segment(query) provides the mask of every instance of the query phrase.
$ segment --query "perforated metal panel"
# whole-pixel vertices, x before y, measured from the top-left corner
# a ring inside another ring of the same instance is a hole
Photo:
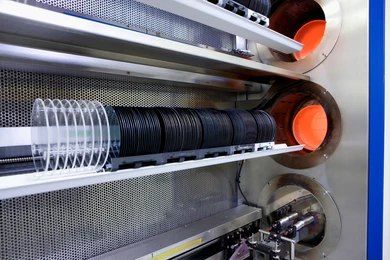
[[[30,114],[33,102],[36,98],[67,99],[78,99],[97,100],[107,105],[138,106],[167,106],[190,107],[214,107],[217,102],[235,101],[236,95],[232,93],[223,93],[211,90],[192,88],[180,88],[172,84],[152,83],[141,83],[135,80],[133,81],[128,78],[122,78],[112,79],[84,77],[57,75],[14,71],[0,69],[0,86],[1,90],[0,103],[0,127],[10,127],[29,126],[30,120]]]
[[[210,172],[206,169],[199,171],[188,171],[164,174],[145,178],[141,178],[60,191],[0,201],[1,221],[0,225],[1,247],[0,259],[85,259],[141,240],[236,206],[233,167],[225,167],[217,171]]]
[[[139,241],[236,206],[235,172],[236,164],[220,166],[170,173],[59,191],[0,201],[0,259],[85,259]],[[214,106],[221,101],[235,101],[235,94],[187,87],[183,88],[166,83],[144,83],[124,77],[113,78],[70,76],[4,70],[0,70],[0,119],[1,127],[28,126],[32,102],[36,98],[95,99],[110,105],[203,107]]]
[[[132,0],[26,0],[16,0],[19,2],[26,2],[32,4],[36,4],[48,8],[53,7],[60,8],[65,12],[100,20],[110,23],[144,32],[166,38],[196,45],[205,45],[220,49],[224,49],[231,50],[234,46],[236,38],[232,35],[170,13],[160,10]]]

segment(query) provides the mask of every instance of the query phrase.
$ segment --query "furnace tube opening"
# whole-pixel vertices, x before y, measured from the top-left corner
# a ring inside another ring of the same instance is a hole
[[[305,145],[304,148],[310,151],[314,151],[318,149],[324,141],[327,133],[328,125],[326,113],[323,107],[319,103],[314,105],[309,105],[304,107],[298,111],[293,120],[292,128],[293,134],[296,140],[300,144]]]
[[[274,1],[272,6],[270,18],[270,24],[269,28],[298,41],[304,44],[304,48],[299,52],[290,55],[272,51],[273,54],[277,59],[288,62],[294,62],[305,58],[315,51],[320,44],[324,36],[326,25],[326,21],[325,14],[321,6],[315,0],[285,0],[283,1]]]

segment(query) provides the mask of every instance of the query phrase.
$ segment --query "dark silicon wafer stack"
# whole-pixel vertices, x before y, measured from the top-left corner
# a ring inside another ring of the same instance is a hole
[[[233,137],[233,126],[231,121],[228,115],[225,111],[215,110],[211,110],[212,113],[214,117],[217,132],[218,136],[217,138],[218,142],[216,147],[219,147],[228,146],[232,145]]]
[[[272,142],[275,140],[276,132],[276,123],[273,117],[266,112],[261,110],[252,110],[251,113],[255,119],[257,124],[258,130],[258,132],[256,140],[257,143],[268,142]]]
[[[198,116],[194,110],[190,109],[180,108],[176,108],[177,113],[178,113],[182,128],[181,127],[183,138],[183,142],[182,149],[183,151],[188,150],[192,150],[199,149],[202,144],[202,137],[203,131],[201,122]]]
[[[256,143],[258,132],[258,127],[254,118],[248,111],[244,110],[235,109],[233,110],[228,110],[226,111],[233,125],[233,145],[250,144]]]
[[[202,125],[202,130],[203,128],[202,135],[202,143],[201,148],[206,148],[217,147],[215,146],[217,143],[216,138],[218,138],[215,131],[215,126],[212,114],[210,110],[211,109],[195,109],[195,111],[199,118]]]
[[[120,139],[119,156],[124,157],[129,156],[181,151],[237,145],[250,144],[274,141],[276,130],[275,120],[266,112],[259,110],[250,111],[233,109],[225,111],[209,109],[167,108],[113,107],[120,130]]]
[[[160,151],[161,137],[161,127],[156,113],[152,109],[127,107],[113,107],[118,119],[120,130],[121,143],[120,152],[120,156],[123,157],[137,155],[158,153]]]
[[[227,115],[224,111],[220,111],[213,109],[195,109],[196,112],[200,119],[202,125],[203,131],[202,140],[202,144],[201,148],[210,148],[217,147],[230,146],[232,141],[233,133],[232,125]]]
[[[162,130],[161,148],[160,152],[164,152],[181,151],[184,142],[184,138],[182,128],[182,124],[179,116],[177,111],[173,108],[155,108],[156,113],[157,112]]]

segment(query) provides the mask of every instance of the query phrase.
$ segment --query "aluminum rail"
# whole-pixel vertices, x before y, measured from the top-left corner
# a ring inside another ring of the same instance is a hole
[[[165,259],[174,257],[211,241],[262,218],[262,209],[241,205],[236,207],[216,214],[198,221],[193,222],[189,224],[136,243],[112,251],[90,259],[94,260],[127,259],[131,256],[132,259]]]
[[[253,41],[284,53],[289,54],[302,50],[303,46],[302,44],[283,35],[268,28],[255,23],[247,19],[220,7],[205,0],[135,0],[137,1],[163,10],[215,28]]]
[[[0,43],[0,66],[4,68],[21,69],[32,67],[33,72],[50,72],[54,68],[58,69],[60,74],[65,72],[68,74],[74,73],[89,72],[103,73],[115,75],[129,76],[137,78],[168,81],[196,85],[229,91],[237,92],[249,90],[257,90],[261,89],[261,84],[254,82],[220,76],[190,72],[152,66],[105,59],[45,50]]]
[[[257,158],[298,151],[303,149],[303,145],[291,146],[289,147],[283,143],[278,145],[274,145],[272,149],[254,152],[224,156],[174,163],[170,163],[157,166],[149,166],[133,169],[120,170],[115,172],[87,172],[64,175],[64,174],[56,176],[56,172],[49,176],[42,176],[38,177],[33,173],[0,177],[0,200],[10,198],[59,190],[109,182],[159,174],[197,168]]]
[[[8,0],[0,0],[0,43],[19,46],[21,44],[26,47],[45,50],[78,55],[152,66],[210,75],[264,83],[280,78],[298,80],[309,80],[308,76],[294,72],[212,50],[178,42],[139,32],[82,18]],[[33,69],[35,64],[30,64]]]

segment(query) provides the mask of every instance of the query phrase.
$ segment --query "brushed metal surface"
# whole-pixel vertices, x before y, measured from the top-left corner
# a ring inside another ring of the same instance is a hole
[[[198,240],[200,243],[194,246],[198,246],[204,244],[250,223],[260,219],[262,217],[262,213],[261,209],[260,209],[242,205],[236,207],[219,213],[209,217],[159,235],[150,238],[144,241],[128,246],[116,250],[93,258],[93,260],[127,259],[131,258],[152,259],[166,252],[176,248],[177,252],[169,256],[173,257],[178,254],[192,249],[191,247],[187,248],[183,248],[183,251],[178,250],[182,245],[192,241]]]
[[[35,72],[43,72],[55,68],[59,71],[83,71],[126,76],[151,80],[159,80],[189,84],[188,87],[194,87],[198,86],[216,88],[223,90],[236,92],[251,89],[258,89],[261,87],[259,83],[224,77],[197,73],[145,65],[91,57],[60,52],[50,51],[42,49],[31,48],[14,45],[0,43],[0,67],[15,69],[33,67]]]
[[[343,132],[340,143],[331,157],[324,163],[316,167],[305,170],[293,170],[279,165],[270,158],[248,161],[244,169],[242,180],[244,191],[252,202],[256,202],[260,191],[268,181],[278,175],[286,173],[297,173],[314,178],[331,193],[340,211],[343,226],[340,240],[336,248],[327,258],[332,260],[347,259],[357,260],[366,258],[367,189],[368,133],[368,97],[369,93],[368,84],[368,1],[362,0],[339,0],[343,14],[343,24],[337,44],[326,60],[308,74],[314,82],[319,84],[332,94],[340,108]]]

